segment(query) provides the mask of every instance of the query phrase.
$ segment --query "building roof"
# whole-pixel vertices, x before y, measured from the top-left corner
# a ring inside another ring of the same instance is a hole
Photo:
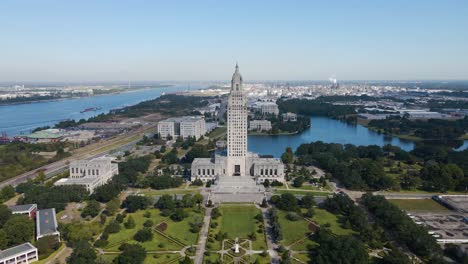
[[[28,211],[28,212],[32,210],[37,208],[37,205],[35,204],[26,204],[24,205],[14,205],[9,207],[9,208],[13,213],[18,212],[24,212]]]
[[[46,235],[50,235],[55,234],[59,231],[57,231],[58,226],[57,224],[55,208],[51,208],[49,209],[38,210],[37,212],[36,219],[37,237]]]
[[[60,131],[56,129],[47,129],[45,130],[37,131],[31,134],[27,135],[28,138],[37,139],[56,139],[64,136],[63,132]]]
[[[169,122],[181,123],[182,122],[196,122],[201,120],[205,118],[201,116],[182,116],[180,117],[174,117],[170,118],[160,121],[160,123]]]
[[[0,260],[1,260],[12,257],[23,252],[29,251],[37,248],[30,243],[29,242],[3,250],[0,251]]]
[[[215,164],[213,160],[214,159],[208,158],[195,158],[192,163],[194,165],[213,165]]]

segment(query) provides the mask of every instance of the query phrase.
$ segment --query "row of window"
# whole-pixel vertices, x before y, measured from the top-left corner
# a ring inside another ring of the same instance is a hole
[[[78,168],[74,168],[72,166],[71,170],[71,173],[81,173],[85,175],[86,175],[86,170],[81,169],[81,170]],[[98,169],[94,170],[96,169],[88,169],[87,174],[88,175],[99,175],[99,171]]]
[[[214,169],[198,169],[198,175],[215,175]]]
[[[278,175],[278,170],[276,169],[272,170],[274,169],[260,169],[260,175]]]

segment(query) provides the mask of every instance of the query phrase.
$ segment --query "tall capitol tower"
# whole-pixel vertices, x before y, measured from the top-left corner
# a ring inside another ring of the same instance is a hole
[[[230,94],[228,98],[227,111],[227,176],[243,176],[247,175],[246,168],[247,144],[247,129],[248,131],[247,123],[248,115],[247,104],[247,100],[242,88],[242,84],[243,80],[241,74],[240,75],[238,66],[236,63],[235,71],[232,77]]]

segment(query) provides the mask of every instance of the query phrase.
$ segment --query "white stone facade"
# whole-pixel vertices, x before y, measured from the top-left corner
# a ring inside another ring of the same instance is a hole
[[[196,138],[197,140],[206,133],[205,121],[204,117],[200,116],[185,116],[183,117],[169,118],[158,123],[158,132],[162,139],[167,139],[170,135],[173,139],[180,136],[185,139],[190,136]]]
[[[282,118],[283,122],[296,122],[297,120],[297,115],[295,113],[287,112],[282,114]]]
[[[118,174],[118,164],[111,163],[111,158],[107,157],[102,157],[89,160],[80,160],[72,161],[69,166],[69,171],[70,175],[69,178],[61,179],[54,184],[58,186],[65,185],[84,185],[87,190],[92,194],[96,188],[109,182],[113,176]]]
[[[272,129],[271,122],[268,120],[251,120],[249,123],[249,130],[264,131],[268,131]]]
[[[276,115],[276,117],[279,113],[279,110],[278,105],[274,102],[257,102],[256,105],[257,107],[263,115],[269,114],[270,115]]]
[[[231,91],[228,99],[227,114],[227,156],[216,155],[214,158],[196,158],[191,165],[191,180],[200,179],[203,181],[214,180],[219,180],[218,185],[223,187],[220,189],[226,190],[229,185],[236,185],[238,190],[246,190],[245,186],[238,189],[240,181],[249,186],[253,183],[252,189],[257,192],[263,188],[255,187],[255,182],[260,183],[266,179],[284,182],[284,166],[280,159],[272,158],[263,158],[247,151],[247,133],[248,129],[247,125],[248,121],[247,102],[246,97],[242,89],[242,76],[240,75],[238,65],[233,75],[231,85]],[[259,121],[268,121],[266,120],[256,120]]]

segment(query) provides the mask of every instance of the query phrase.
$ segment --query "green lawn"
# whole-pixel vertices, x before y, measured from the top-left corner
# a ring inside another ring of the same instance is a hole
[[[330,229],[334,234],[339,235],[348,235],[354,233],[352,232],[355,232],[350,229],[345,229],[341,227],[339,222],[338,221],[338,216],[335,215],[323,209],[318,208],[314,208],[315,214],[312,219],[312,220],[316,222],[321,226],[325,225],[326,223],[330,224]]]
[[[211,139],[220,139],[226,135],[227,127],[218,127],[207,135]]]
[[[309,232],[308,226],[309,222],[302,218],[297,221],[291,221],[285,218],[288,212],[280,210],[278,210],[279,220],[281,226],[282,234],[283,238],[281,242],[284,246],[289,246],[295,242],[302,239],[306,237]]]
[[[255,233],[257,238],[252,244],[253,249],[260,250],[266,249],[266,243],[264,233],[258,233],[259,223],[253,218],[258,214],[262,212],[252,205],[224,204],[219,207],[222,216],[217,219],[212,219],[211,222],[215,222],[219,225],[215,228],[210,228],[210,235],[214,237],[214,235],[220,232],[227,232],[229,240],[237,238],[242,239],[248,239],[248,234]],[[218,240],[213,243],[210,243],[212,247],[210,250],[220,250],[221,244]]]
[[[450,210],[435,201],[431,199],[388,199],[388,201],[397,206],[401,209],[407,211],[414,211],[425,212],[423,211],[432,212],[449,212]]]
[[[185,244],[189,245],[196,244],[198,239],[198,234],[190,232],[190,228],[189,223],[196,217],[202,217],[202,215],[194,212],[190,209],[186,209],[190,216],[180,222],[173,222],[170,218],[161,216],[159,209],[149,209],[147,210],[142,210],[132,213],[127,216],[132,215],[136,223],[136,227],[131,229],[126,229],[122,223],[121,226],[121,230],[117,233],[109,235],[109,243],[105,250],[108,251],[119,251],[118,248],[122,243],[138,243],[133,238],[134,234],[139,230],[143,228],[143,224],[146,220],[151,219],[156,225],[162,222],[167,223],[167,230],[163,231],[166,234],[177,239]],[[178,250],[183,247],[154,232],[153,240],[141,244],[146,250],[151,251],[174,250]],[[142,215],[147,211],[151,212],[151,216],[150,218],[146,218]]]

